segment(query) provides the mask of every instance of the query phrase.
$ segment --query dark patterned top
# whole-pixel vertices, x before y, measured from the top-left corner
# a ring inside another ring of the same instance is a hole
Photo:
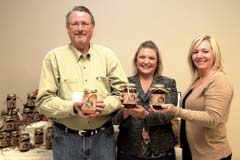
[[[171,125],[171,120],[173,116],[162,114],[151,111],[149,105],[151,94],[150,90],[145,94],[140,83],[139,77],[136,75],[128,78],[130,83],[136,84],[137,88],[139,103],[141,105],[150,112],[149,116],[145,119],[140,119],[132,117],[131,116],[124,120],[123,119],[122,112],[120,109],[116,114],[113,119],[114,124],[119,124],[119,132],[117,142],[118,151],[123,153],[127,155],[131,155],[143,158],[156,158],[160,156],[160,153],[164,152],[170,149],[175,146],[177,142],[174,136],[173,131]],[[157,84],[163,84],[170,91],[166,95],[166,103],[171,103],[177,106],[177,97],[176,80],[163,76],[155,76],[153,80],[152,85]],[[142,129],[144,128],[149,131],[150,139],[150,143],[144,143],[142,137]]]

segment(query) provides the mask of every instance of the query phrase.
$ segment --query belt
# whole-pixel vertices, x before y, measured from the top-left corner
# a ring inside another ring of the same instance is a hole
[[[110,121],[108,121],[100,127],[92,130],[87,130],[89,129],[85,130],[74,130],[69,128],[62,124],[55,122],[54,121],[54,126],[55,126],[60,129],[68,133],[79,134],[81,136],[88,137],[94,135],[95,135],[106,129],[111,126],[112,126],[112,122]]]

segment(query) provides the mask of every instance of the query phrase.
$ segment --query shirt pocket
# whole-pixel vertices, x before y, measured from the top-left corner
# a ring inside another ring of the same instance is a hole
[[[60,84],[59,88],[60,88],[59,96],[65,98],[63,99],[71,100],[72,98],[72,96],[73,92],[77,92],[81,91],[80,88],[80,83],[79,79],[75,78],[64,78]]]

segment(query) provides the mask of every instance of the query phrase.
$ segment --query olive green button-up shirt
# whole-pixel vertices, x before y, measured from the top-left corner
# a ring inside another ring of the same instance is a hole
[[[36,105],[39,112],[72,129],[79,130],[98,128],[108,120],[111,113],[118,109],[120,105],[119,97],[117,96],[121,85],[127,83],[127,78],[120,62],[112,50],[103,46],[91,44],[88,54],[85,57],[70,44],[52,50],[48,52],[43,61],[38,94],[36,101]],[[81,93],[86,89],[97,90],[98,99],[104,99],[105,108],[101,115],[93,119],[86,119],[79,116],[73,112],[73,93]]]

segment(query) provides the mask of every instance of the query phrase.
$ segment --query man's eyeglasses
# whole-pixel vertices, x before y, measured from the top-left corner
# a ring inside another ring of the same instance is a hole
[[[78,28],[80,26],[84,28],[88,27],[93,23],[81,22],[76,22],[72,23],[68,23],[70,26],[74,28]]]

